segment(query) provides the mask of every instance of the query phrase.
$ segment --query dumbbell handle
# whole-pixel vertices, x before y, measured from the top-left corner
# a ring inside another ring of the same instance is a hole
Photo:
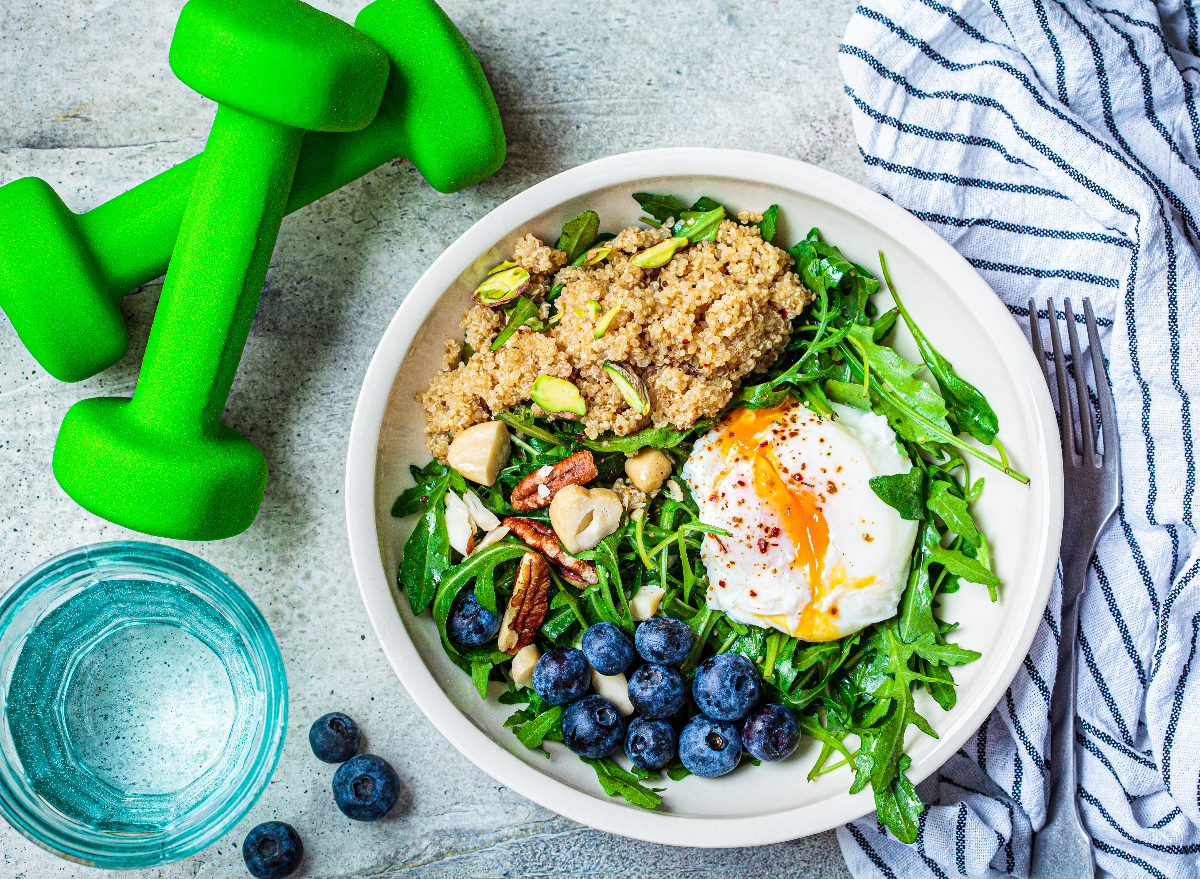
[[[218,427],[257,306],[305,132],[220,105],[204,153],[195,170],[193,184],[198,197],[187,200],[148,343],[131,408],[135,415],[175,433],[212,434]],[[256,157],[252,175],[245,172],[244,156]]]
[[[202,154],[181,163],[78,217],[80,232],[96,262],[109,293],[117,300],[166,272]],[[396,114],[385,102],[373,123],[360,131],[348,133],[309,132],[304,139],[297,163],[292,189],[283,213],[292,213],[405,153],[402,130]]]

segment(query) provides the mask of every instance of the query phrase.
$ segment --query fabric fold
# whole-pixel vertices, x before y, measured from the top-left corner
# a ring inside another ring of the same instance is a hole
[[[937,230],[983,275],[1026,331],[1029,298],[1036,300],[1047,344],[1046,300],[1064,317],[1064,299],[1093,301],[1117,401],[1123,475],[1123,507],[1100,540],[1082,611],[1078,713],[1081,813],[1095,841],[1097,863],[1105,876],[1200,877],[1200,545],[1196,540],[1194,406],[1200,387],[1200,155],[1200,16],[1190,0],[1088,2],[1040,0],[867,0],[854,14],[839,55],[857,138],[873,186]],[[1028,877],[1031,836],[1045,822],[1049,696],[1055,684],[1060,592],[1058,582],[1024,666],[990,717],[957,755],[917,788],[928,808],[916,844],[902,845],[869,816],[837,832],[848,865],[856,877]]]

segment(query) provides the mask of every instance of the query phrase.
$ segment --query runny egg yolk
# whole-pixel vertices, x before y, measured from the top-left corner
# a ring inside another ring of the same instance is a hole
[[[786,398],[779,406],[758,409],[738,408],[727,416],[719,443],[727,468],[739,457],[753,460],[754,489],[758,497],[772,507],[793,545],[795,556],[791,566],[806,568],[808,582],[813,588],[812,597],[801,612],[799,624],[791,634],[808,641],[825,641],[838,637],[836,628],[830,625],[827,614],[818,611],[818,603],[826,591],[822,568],[829,543],[829,529],[817,496],[804,481],[801,472],[792,473],[790,479],[784,475],[772,452],[772,433],[763,439],[756,438],[777,424],[787,412],[794,410],[796,404]],[[783,629],[790,628],[781,620]],[[843,570],[841,580],[846,580]]]
[[[700,552],[708,575],[707,604],[744,624],[772,627],[810,642],[834,640],[894,614],[907,577],[908,562],[916,535],[916,523],[904,520],[869,487],[872,477],[909,472],[912,464],[897,447],[895,435],[882,416],[835,405],[833,416],[822,416],[787,398],[778,407],[734,410],[697,442],[681,472],[698,504],[701,520],[725,530],[726,535],[707,535]]]

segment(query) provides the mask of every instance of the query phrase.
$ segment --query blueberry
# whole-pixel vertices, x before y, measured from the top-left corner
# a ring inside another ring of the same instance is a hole
[[[592,626],[583,634],[581,647],[586,659],[593,669],[603,675],[615,675],[624,673],[633,660],[635,654],[633,645],[625,634],[614,624],[607,622],[602,622]]]
[[[646,663],[639,667],[629,679],[627,690],[629,700],[639,714],[653,718],[666,717],[675,713],[684,703],[686,696],[685,682],[680,672],[675,667],[654,663]]]
[[[361,734],[356,722],[343,713],[334,712],[322,716],[313,723],[309,732],[309,743],[316,757],[326,763],[342,763],[351,758],[358,751],[361,741]]]
[[[675,757],[677,751],[678,735],[673,725],[666,720],[636,717],[629,725],[624,745],[625,753],[634,764],[643,769],[652,771],[661,769]]]
[[[500,618],[483,608],[475,598],[473,590],[464,589],[459,594],[452,605],[447,622],[447,633],[451,641],[460,646],[469,648],[480,647],[496,638],[501,622]]]
[[[717,777],[729,773],[738,765],[741,753],[741,744],[738,729],[733,723],[713,719],[700,714],[690,720],[679,736],[679,756],[685,767],[695,775],[703,777]]]
[[[590,683],[590,669],[583,653],[574,648],[557,648],[548,651],[539,658],[532,674],[533,689],[543,700],[552,705],[568,704],[579,699],[586,693]]]
[[[635,633],[635,644],[638,652],[646,661],[670,665],[682,663],[691,650],[694,638],[693,632],[683,621],[668,617],[653,617],[640,624]]]
[[[303,843],[295,829],[287,823],[275,821],[260,823],[248,833],[242,845],[242,852],[248,871],[257,879],[280,879],[293,873],[298,867],[303,857]]]
[[[582,757],[597,759],[605,757],[617,747],[625,736],[626,724],[625,718],[611,701],[598,695],[591,695],[574,702],[564,713],[562,720],[563,741],[571,751]]]
[[[391,766],[381,758],[368,753],[354,757],[339,767],[334,776],[333,789],[335,800],[340,810],[349,818],[360,821],[373,821],[381,819],[395,806],[401,792],[401,782]]]
[[[755,708],[746,718],[742,726],[741,741],[744,748],[753,756],[763,761],[776,762],[783,760],[795,750],[800,740],[800,729],[795,715],[789,708],[777,703],[768,703]]]
[[[760,695],[760,682],[757,670],[752,662],[740,654],[725,653],[716,655],[701,663],[693,679],[692,696],[702,713],[714,719],[730,721],[740,720],[747,714]]]

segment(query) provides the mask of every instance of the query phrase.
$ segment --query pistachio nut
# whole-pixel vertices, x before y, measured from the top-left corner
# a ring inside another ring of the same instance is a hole
[[[667,264],[677,251],[688,245],[689,241],[687,237],[672,237],[640,252],[633,256],[632,263],[641,268],[656,268]]]
[[[609,310],[598,322],[595,327],[593,335],[595,339],[599,339],[604,336],[621,310],[621,306],[618,305]]]
[[[629,406],[639,414],[645,415],[649,412],[650,404],[647,388],[643,380],[624,363],[611,361],[605,361],[602,367],[619,389]]]
[[[531,400],[548,413],[572,413],[579,416],[587,415],[587,406],[577,386],[566,380],[546,375],[541,375],[534,381],[531,391]]]
[[[514,265],[489,275],[476,289],[473,295],[474,302],[487,307],[493,307],[507,303],[518,297],[528,286],[530,277],[529,271]]]
[[[609,256],[613,249],[613,245],[611,241],[605,241],[590,248],[586,253],[583,260],[582,265],[587,266],[595,265],[601,262]]]

